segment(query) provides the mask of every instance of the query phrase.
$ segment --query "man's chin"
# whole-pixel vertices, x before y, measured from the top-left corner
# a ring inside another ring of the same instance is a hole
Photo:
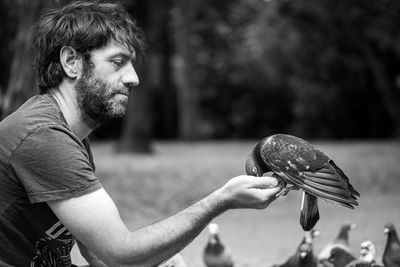
[[[120,105],[122,106],[119,106],[114,108],[109,112],[107,117],[110,119],[115,118],[120,118],[126,115],[127,108],[128,107]]]

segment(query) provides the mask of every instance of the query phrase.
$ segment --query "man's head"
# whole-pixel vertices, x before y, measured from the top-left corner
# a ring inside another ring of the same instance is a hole
[[[127,103],[127,96],[131,87],[137,85],[139,81],[132,64],[138,56],[143,55],[144,45],[144,39],[141,31],[120,4],[84,2],[75,2],[59,9],[51,9],[44,12],[35,29],[36,65],[39,77],[39,86],[41,93],[46,93],[51,89],[59,86],[66,80],[72,83],[75,90],[77,103],[82,113],[83,119],[93,126],[108,118],[119,117],[125,114]]]
[[[36,60],[36,66],[39,78],[39,88],[41,93],[45,93],[50,89],[59,85],[66,75],[60,62],[60,51],[66,46],[74,49],[83,60],[87,69],[91,64],[90,51],[103,48],[112,42],[126,47],[131,53],[135,53],[137,57],[141,56],[144,51],[144,38],[141,30],[121,5],[116,3],[99,3],[78,1],[60,8],[49,9],[44,12],[35,27],[34,32],[34,41]]]

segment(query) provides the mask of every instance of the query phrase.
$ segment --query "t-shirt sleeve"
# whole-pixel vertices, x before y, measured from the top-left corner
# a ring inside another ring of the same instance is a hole
[[[21,143],[10,159],[10,165],[17,178],[24,187],[30,202],[33,203],[65,199],[76,197],[98,190],[102,187],[95,175],[90,160],[89,154],[82,142],[72,134],[61,128],[53,127],[45,127],[36,130],[29,134]]]

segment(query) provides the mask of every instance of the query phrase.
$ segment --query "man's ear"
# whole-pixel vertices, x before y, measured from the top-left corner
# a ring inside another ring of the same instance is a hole
[[[81,58],[76,51],[76,50],[69,46],[64,46],[60,51],[60,61],[62,66],[65,73],[69,78],[73,79],[77,78],[81,67]]]

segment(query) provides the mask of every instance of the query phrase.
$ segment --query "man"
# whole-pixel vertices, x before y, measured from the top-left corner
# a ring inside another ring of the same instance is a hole
[[[195,204],[167,219],[134,231],[129,231],[121,219],[114,203],[97,179],[87,137],[104,119],[123,116],[126,111],[129,92],[140,83],[133,64],[143,50],[143,38],[140,30],[122,7],[117,4],[77,2],[58,9],[48,10],[43,14],[35,28],[36,67],[38,71],[40,94],[31,98],[15,112],[0,122],[0,266],[71,266],[70,250],[76,239],[83,256],[94,266],[155,266],[164,262],[166,266],[177,266],[177,258],[165,263],[193,240],[212,219],[229,209],[243,208],[264,209],[275,199],[280,189],[275,178],[240,176],[230,179],[226,184]]]

